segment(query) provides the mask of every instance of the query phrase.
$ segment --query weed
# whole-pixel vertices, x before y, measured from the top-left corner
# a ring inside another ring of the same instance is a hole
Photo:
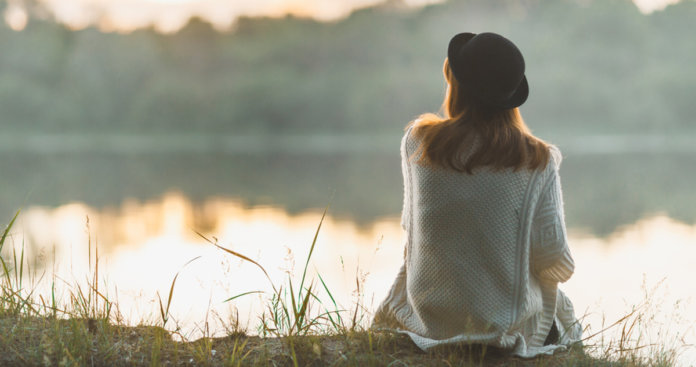
[[[207,317],[202,327],[204,337],[190,342],[180,334],[181,341],[175,341],[164,327],[171,320],[170,307],[174,299],[177,280],[183,268],[196,259],[187,262],[174,276],[165,302],[158,293],[160,320],[155,325],[123,326],[117,302],[109,299],[99,280],[99,247],[90,241],[88,249],[90,275],[86,279],[86,286],[64,282],[68,287],[68,301],[64,304],[56,294],[59,283],[54,276],[49,295],[39,295],[22,280],[30,270],[23,250],[3,251],[0,255],[0,351],[0,365],[67,365],[76,366],[99,365],[130,366],[190,365],[213,366],[324,366],[412,366],[569,366],[586,365],[616,367],[669,366],[677,364],[674,350],[642,340],[640,331],[650,319],[651,291],[646,291],[646,301],[621,318],[587,337],[583,348],[578,346],[561,355],[525,360],[510,357],[504,352],[478,345],[461,345],[423,353],[406,335],[365,330],[361,326],[369,312],[361,305],[364,277],[356,276],[356,306],[351,311],[341,309],[323,278],[309,279],[307,272],[320,229],[326,214],[325,210],[310,247],[299,284],[295,284],[289,275],[283,286],[276,286],[259,263],[237,252],[218,245],[216,240],[210,242],[227,253],[256,265],[265,275],[273,289],[262,312],[260,336],[248,336],[235,319],[230,322],[227,337],[210,338]],[[4,248],[17,215],[14,216],[0,238],[0,252]],[[603,339],[608,330],[620,330],[618,339],[607,341]],[[230,297],[229,301],[262,291],[253,291]],[[322,289],[329,299],[324,303],[317,291]],[[9,254],[9,261],[1,254]]]
[[[324,211],[313,238],[305,263],[299,287],[296,288],[290,273],[284,286],[277,286],[262,265],[247,256],[218,244],[216,239],[212,240],[197,232],[199,236],[223,251],[250,263],[259,268],[268,280],[273,291],[266,307],[260,317],[262,335],[272,335],[278,337],[290,337],[298,335],[307,335],[318,330],[324,324],[326,319],[336,327],[340,318],[337,311],[326,311],[320,315],[312,316],[313,301],[319,301],[316,292],[316,284],[314,279],[307,286],[307,273],[320,231],[328,210],[328,205]],[[230,297],[227,302],[249,294],[265,293],[257,290],[243,293]],[[321,283],[329,295],[334,305],[336,305],[335,301],[324,281],[320,278]]]

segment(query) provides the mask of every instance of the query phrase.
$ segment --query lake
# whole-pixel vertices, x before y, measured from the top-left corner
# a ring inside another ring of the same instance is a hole
[[[177,273],[169,327],[179,325],[185,337],[224,333],[223,327],[233,316],[255,333],[264,294],[250,294],[225,303],[229,297],[252,291],[271,291],[263,271],[218,249],[195,232],[260,262],[277,285],[292,273],[297,284],[324,208],[330,204],[309,269],[321,296],[328,297],[315,275],[319,273],[341,308],[350,309],[359,302],[364,323],[385,294],[403,258],[403,234],[398,225],[402,191],[397,136],[366,139],[360,150],[341,148],[340,139],[288,140],[262,143],[275,149],[251,149],[261,143],[245,138],[223,148],[199,148],[201,143],[192,138],[152,147],[146,142],[127,145],[84,139],[53,140],[53,146],[42,151],[16,142],[17,150],[3,149],[0,207],[6,223],[20,207],[21,215],[11,234],[11,245],[26,248],[38,292],[47,292],[56,283],[59,297],[67,297],[71,285],[87,280],[98,250],[100,290],[117,302],[126,322],[159,321],[158,293],[165,299]],[[661,342],[670,345],[695,344],[694,277],[696,258],[696,162],[692,145],[678,139],[676,144],[619,144],[620,149],[599,149],[602,139],[570,139],[561,146],[565,156],[561,171],[571,247],[578,267],[575,276],[561,287],[575,303],[576,313],[584,319],[588,336],[626,315],[638,304],[653,318],[640,327],[646,342]],[[693,347],[685,349],[682,361],[696,360]],[[10,247],[4,248],[3,257],[11,256]],[[607,339],[621,331],[609,329]]]

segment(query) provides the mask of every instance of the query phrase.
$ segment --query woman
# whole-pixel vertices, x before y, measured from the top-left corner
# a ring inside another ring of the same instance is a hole
[[[450,40],[444,72],[448,87],[443,107],[444,117],[425,114],[408,126],[401,146],[402,165],[405,187],[402,226],[407,233],[404,263],[388,295],[375,314],[374,327],[396,329],[405,333],[423,350],[442,345],[460,343],[483,344],[505,349],[521,357],[550,354],[580,339],[582,331],[569,300],[556,286],[573,274],[574,264],[567,243],[558,170],[562,158],[558,149],[533,136],[524,124],[517,107],[525,102],[528,92],[522,54],[510,40],[493,33],[460,33]]]

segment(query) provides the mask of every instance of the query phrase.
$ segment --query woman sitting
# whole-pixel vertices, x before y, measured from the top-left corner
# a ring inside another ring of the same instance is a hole
[[[567,281],[574,272],[574,263],[567,244],[559,172],[561,157],[559,150],[532,135],[521,117],[518,107],[526,101],[529,91],[522,54],[510,40],[493,33],[461,33],[451,39],[444,65],[444,73],[448,87],[443,107],[444,117],[427,114],[408,125],[402,141],[401,152],[404,187],[404,203],[401,223],[407,234],[404,263],[388,295],[375,313],[374,327],[395,329],[407,334],[423,350],[442,345],[465,343],[488,345],[508,350],[522,358],[551,353],[580,340],[582,329],[574,314],[571,302],[558,288],[558,283]]]

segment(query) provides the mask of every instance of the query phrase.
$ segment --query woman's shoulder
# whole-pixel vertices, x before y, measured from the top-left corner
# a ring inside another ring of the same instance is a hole
[[[550,155],[549,160],[550,165],[554,170],[558,170],[560,167],[561,163],[563,159],[562,153],[558,147],[552,144],[548,144],[549,151]]]
[[[432,126],[434,122],[443,120],[438,116],[431,113],[427,113],[422,115],[421,115],[408,123],[404,129],[404,133],[403,137],[404,141],[407,140],[412,141],[418,139],[418,130],[422,128],[426,128],[428,126]]]
[[[409,135],[412,131],[417,129],[422,126],[426,124],[425,114],[415,119],[410,121],[406,126],[404,129],[405,133],[405,136]]]
[[[436,114],[432,113],[425,113],[412,120],[407,124],[405,129],[407,132],[411,130],[415,130],[421,127],[432,125],[436,124],[446,119]]]
[[[414,132],[419,126],[423,122],[422,118],[417,118],[407,124],[404,130],[404,134],[402,138],[401,145],[401,151],[408,150],[412,150],[414,146],[418,145],[416,133]]]

